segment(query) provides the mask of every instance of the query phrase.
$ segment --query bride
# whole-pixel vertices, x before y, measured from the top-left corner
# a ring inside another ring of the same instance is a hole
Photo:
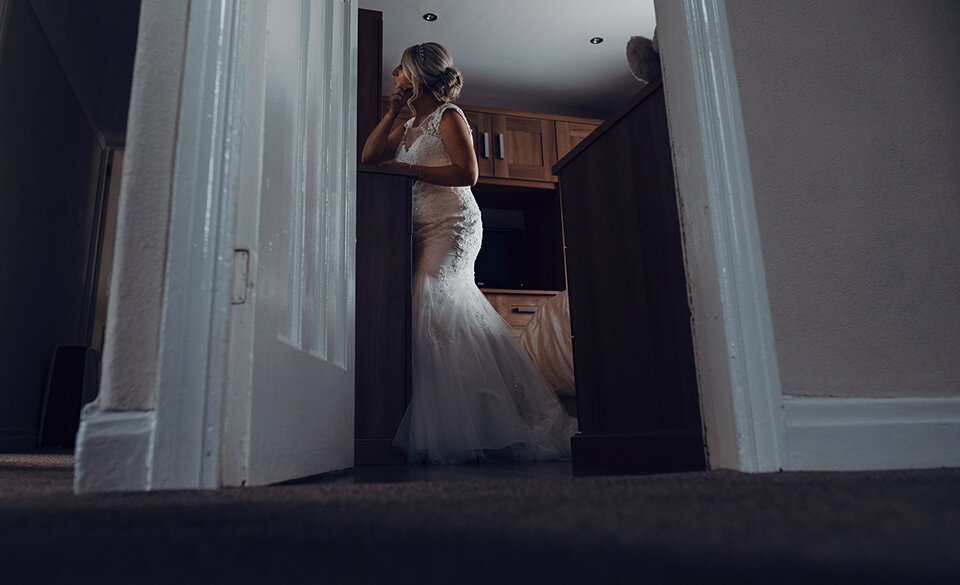
[[[394,72],[388,111],[365,142],[362,154],[363,163],[387,162],[407,168],[418,177],[413,187],[414,267],[412,290],[413,395],[393,442],[405,451],[409,462],[452,463],[487,460],[541,460],[569,458],[571,437],[576,431],[576,420],[566,414],[559,401],[526,352],[511,338],[508,327],[474,283],[474,262],[481,246],[481,214],[470,188],[478,179],[478,166],[470,129],[463,112],[453,103],[462,88],[462,78],[445,48],[436,43],[424,43],[407,48]],[[405,101],[414,115],[406,124],[390,131]]]

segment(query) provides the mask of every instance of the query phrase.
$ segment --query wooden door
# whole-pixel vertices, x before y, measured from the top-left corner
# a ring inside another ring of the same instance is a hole
[[[601,124],[599,122],[594,124],[563,121],[558,120],[556,123],[556,133],[557,159],[560,160],[587,136]]]
[[[472,132],[474,147],[477,157],[480,177],[494,177],[494,166],[491,119],[491,115],[487,113],[473,111],[464,109],[464,113]]]
[[[554,124],[553,120],[503,115],[491,115],[494,134],[493,144],[495,176],[499,178],[544,181],[557,181],[550,169],[556,161],[556,143]]]

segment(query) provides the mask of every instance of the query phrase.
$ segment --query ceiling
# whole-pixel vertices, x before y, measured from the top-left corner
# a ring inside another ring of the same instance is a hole
[[[652,37],[655,25],[653,0],[359,0],[360,8],[382,11],[383,15],[383,37],[384,93],[391,87],[390,72],[397,64],[404,47],[433,40],[447,47],[464,77],[464,88],[458,101],[468,104],[604,118],[613,112],[641,88],[627,65],[624,46],[632,35]],[[429,22],[421,17],[429,11],[438,15],[437,21]],[[597,36],[605,38],[603,43],[593,46],[588,40]]]

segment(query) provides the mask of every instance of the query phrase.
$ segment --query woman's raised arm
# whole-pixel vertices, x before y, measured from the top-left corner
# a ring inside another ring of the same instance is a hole
[[[400,126],[391,130],[401,109],[401,101],[404,97],[408,97],[401,88],[395,88],[390,97],[390,106],[378,124],[365,141],[361,156],[361,164],[378,164],[393,159],[403,135],[404,127]]]

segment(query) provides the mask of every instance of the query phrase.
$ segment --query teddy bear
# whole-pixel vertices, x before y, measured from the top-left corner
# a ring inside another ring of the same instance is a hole
[[[634,36],[629,39],[626,46],[626,54],[629,66],[633,74],[640,82],[647,83],[661,74],[661,66],[659,52],[659,46],[656,29],[655,28],[652,40],[642,36]]]

